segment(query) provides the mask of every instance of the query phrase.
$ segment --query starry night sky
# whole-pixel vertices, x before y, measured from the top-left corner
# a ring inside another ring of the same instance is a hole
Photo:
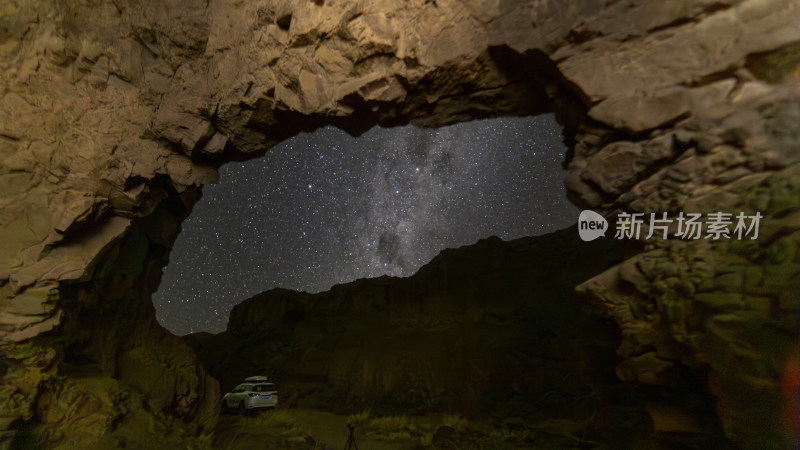
[[[551,114],[533,117],[481,120],[435,129],[422,129],[409,126],[387,129],[375,127],[357,139],[332,126],[294,137],[271,149],[265,157],[243,163],[229,163],[221,168],[219,184],[204,186],[203,197],[195,206],[173,248],[161,284],[153,299],[160,323],[176,334],[224,331],[231,307],[252,295],[276,287],[315,292],[326,290],[335,284],[387,274],[408,277],[444,249],[466,245],[495,234],[505,240],[551,232],[575,223],[579,211],[566,200],[561,163],[566,150],[561,141],[561,129]]]

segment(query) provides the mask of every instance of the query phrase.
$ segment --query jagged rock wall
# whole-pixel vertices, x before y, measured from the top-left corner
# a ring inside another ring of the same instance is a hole
[[[709,388],[718,398],[718,414],[729,437],[748,444],[780,448],[785,418],[779,417],[780,385],[789,348],[796,344],[800,323],[800,256],[796,252],[800,231],[800,194],[797,189],[800,172],[800,79],[797,31],[798,5],[775,2],[745,2],[729,5],[710,3],[699,17],[650,29],[645,48],[630,45],[625,33],[607,33],[600,18],[584,26],[593,52],[577,56],[574,49],[557,51],[552,58],[565,60],[559,66],[594,102],[587,116],[603,125],[598,133],[593,125],[580,130],[567,184],[571,198],[578,206],[611,212],[637,212],[675,217],[680,213],[762,214],[758,238],[648,240],[649,247],[640,255],[579,286],[618,322],[625,338],[618,353],[626,359],[617,370],[622,379],[660,385],[665,368],[683,363],[708,373]],[[678,231],[674,221],[669,233]]]
[[[293,133],[331,123],[357,133],[377,123],[435,126],[476,117],[555,111],[574,150],[569,160],[568,195],[577,204],[612,216],[615,212],[762,212],[762,227],[758,241],[650,241],[646,252],[581,285],[619,324],[624,333],[622,378],[659,384],[661,370],[682,363],[707,372],[726,432],[733,440],[777,446],[782,442],[777,389],[786,353],[796,334],[798,310],[798,155],[800,11],[792,0],[644,2],[477,1],[419,0],[400,4],[390,1],[94,1],[78,2],[7,2],[0,6],[0,193],[0,220],[4,237],[0,246],[1,428],[50,430],[51,441],[71,423],[51,413],[71,398],[69,364],[96,368],[92,379],[121,382],[113,361],[130,346],[146,360],[163,346],[157,339],[131,337],[162,334],[148,305],[135,315],[116,314],[138,332],[122,334],[102,325],[111,303],[149,302],[153,271],[142,266],[170,246],[172,237],[147,235],[147,241],[128,245],[149,217],[169,209],[170,199],[191,206],[193,190],[216,177],[215,166],[226,160],[253,157]],[[158,413],[190,422],[203,411],[203,375],[167,393]],[[97,286],[104,276],[147,288],[122,297]],[[165,367],[191,363],[191,351],[165,355]],[[95,399],[91,410],[113,418],[113,402]],[[99,436],[114,430],[120,420],[102,419],[94,429]],[[121,338],[119,346],[97,346],[111,335]],[[152,399],[139,387],[122,382],[136,396]],[[78,341],[72,335],[77,330],[99,330]],[[169,222],[174,229],[185,211]]]

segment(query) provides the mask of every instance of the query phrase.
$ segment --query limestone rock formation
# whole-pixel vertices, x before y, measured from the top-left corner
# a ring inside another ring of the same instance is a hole
[[[649,240],[643,252],[580,285],[623,331],[621,378],[661,384],[664,371],[687,367],[707,375],[727,437],[745,446],[780,449],[788,441],[778,388],[790,347],[797,347],[800,216],[798,177],[800,140],[799,10],[792,0],[678,1],[518,1],[429,0],[213,1],[98,0],[79,2],[6,2],[0,5],[0,241],[0,426],[4,440],[42,436],[50,447],[65,446],[77,420],[93,423],[82,444],[97,443],[138,423],[150,423],[159,434],[202,433],[196,426],[208,416],[217,390],[189,349],[155,324],[149,298],[172,240],[203,183],[214,182],[220,162],[253,157],[294,133],[330,123],[356,134],[378,123],[434,126],[481,117],[556,112],[571,148],[566,184],[573,203],[613,217],[618,213],[762,213],[758,240]],[[143,364],[152,365],[168,387],[158,393],[119,370]],[[123,397],[150,408],[126,414]]]

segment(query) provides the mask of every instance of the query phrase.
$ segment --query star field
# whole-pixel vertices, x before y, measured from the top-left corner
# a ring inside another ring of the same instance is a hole
[[[409,276],[445,248],[471,244],[492,234],[507,240],[546,233],[573,224],[579,211],[566,200],[561,163],[566,149],[561,142],[561,129],[551,115],[533,117],[483,120],[435,129],[421,129],[410,126],[388,129],[374,128],[357,138],[331,127],[296,136],[271,149],[263,158],[242,163],[229,163],[220,169],[220,184],[204,186],[202,199],[196,204],[174,246],[160,286],[153,298],[160,323],[177,334],[223,331],[232,306],[255,294],[276,287],[315,292],[326,290],[335,284],[382,275]]]

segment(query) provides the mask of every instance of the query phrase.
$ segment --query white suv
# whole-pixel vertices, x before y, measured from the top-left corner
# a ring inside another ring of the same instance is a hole
[[[278,399],[278,393],[275,384],[267,381],[267,377],[260,376],[247,378],[244,383],[237,386],[229,393],[225,394],[222,400],[222,411],[225,412],[235,408],[240,413],[257,409],[270,408],[276,407]]]

